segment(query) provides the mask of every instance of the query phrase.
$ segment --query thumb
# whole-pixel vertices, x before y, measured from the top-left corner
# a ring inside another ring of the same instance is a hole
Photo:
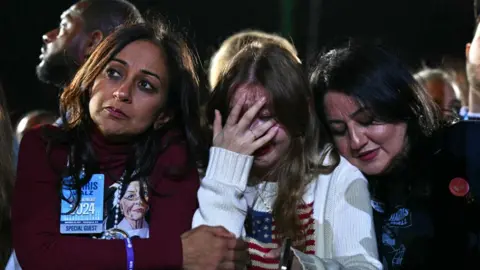
[[[213,125],[213,138],[214,138],[221,132],[222,128],[222,117],[219,111],[217,110],[215,110],[215,117]]]

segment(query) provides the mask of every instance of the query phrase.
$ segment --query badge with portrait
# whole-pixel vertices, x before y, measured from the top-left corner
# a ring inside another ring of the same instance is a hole
[[[105,235],[101,238],[108,239],[139,238],[149,238],[149,217],[148,188],[146,184],[137,180],[129,182],[117,182],[109,187],[109,193],[114,193],[105,203],[106,218],[104,223]]]
[[[60,230],[61,234],[98,234],[103,232],[104,208],[104,174],[94,174],[86,185],[82,186],[80,200],[77,206],[76,204],[78,193],[69,186],[69,181],[73,181],[73,177],[67,177],[63,180],[65,184],[62,188],[63,197],[61,201]]]

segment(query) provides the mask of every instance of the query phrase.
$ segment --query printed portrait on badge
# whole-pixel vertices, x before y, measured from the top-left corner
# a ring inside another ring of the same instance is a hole
[[[107,215],[104,226],[107,233],[113,233],[121,236],[121,235],[131,238],[149,238],[149,219],[148,188],[146,184],[138,180],[123,183],[117,182],[108,188],[114,191],[114,195],[106,203]],[[114,236],[110,237],[119,238]]]

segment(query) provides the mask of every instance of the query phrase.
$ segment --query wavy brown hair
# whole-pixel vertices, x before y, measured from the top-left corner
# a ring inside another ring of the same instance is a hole
[[[198,59],[181,33],[174,31],[170,25],[159,20],[153,20],[146,22],[138,23],[132,22],[121,27],[101,42],[94,52],[80,69],[69,86],[65,88],[61,96],[60,105],[62,120],[62,138],[55,141],[70,144],[69,163],[65,176],[73,176],[75,180],[72,188],[79,192],[82,186],[88,182],[91,176],[98,168],[89,135],[94,127],[89,111],[90,90],[96,78],[104,69],[108,62],[124,48],[131,43],[139,40],[148,41],[157,46],[165,53],[169,80],[167,101],[164,109],[172,112],[173,119],[158,129],[154,129],[153,125],[135,139],[134,149],[127,161],[125,181],[146,181],[152,170],[160,153],[173,144],[186,144],[189,151],[188,156],[193,166],[205,167],[208,150],[200,120],[199,93],[204,86],[198,77],[199,63]],[[179,131],[179,136],[165,136],[172,130]],[[167,170],[182,172],[184,168],[167,168]],[[83,165],[85,169],[86,177],[79,177]],[[134,177],[130,178],[134,170],[138,171]],[[81,199],[77,196],[77,203]]]
[[[5,266],[8,260],[12,250],[11,227],[11,219],[10,208],[14,181],[15,177],[14,158],[14,152],[13,143],[14,137],[4,95],[2,87],[0,83],[0,164],[0,268]]]
[[[340,160],[338,154],[332,152],[330,165],[325,165],[324,161],[330,152],[329,143],[323,139],[323,133],[325,129],[316,118],[314,108],[310,106],[312,97],[307,78],[299,61],[286,49],[274,44],[251,43],[244,48],[235,56],[221,79],[213,91],[207,109],[209,123],[213,124],[215,108],[223,115],[229,115],[231,99],[239,85],[262,86],[268,93],[271,99],[270,107],[273,111],[276,120],[284,126],[291,140],[287,151],[262,180],[278,182],[278,193],[273,206],[273,215],[277,229],[281,237],[288,237],[297,242],[296,246],[300,248],[304,246],[305,232],[301,230],[301,226],[297,213],[297,206],[304,204],[302,199],[307,185],[321,173],[331,173]]]

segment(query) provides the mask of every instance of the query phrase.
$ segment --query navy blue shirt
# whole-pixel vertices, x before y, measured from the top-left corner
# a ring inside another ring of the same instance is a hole
[[[480,126],[480,122],[470,121],[462,121],[439,132],[434,136],[418,143],[412,148],[406,166],[390,175],[382,177],[367,177],[371,183],[377,183],[372,191],[372,203],[379,254],[385,270],[408,269],[471,269],[480,267],[480,233],[480,162]],[[469,193],[461,196],[451,191],[451,183],[454,178],[464,179],[470,186]]]

